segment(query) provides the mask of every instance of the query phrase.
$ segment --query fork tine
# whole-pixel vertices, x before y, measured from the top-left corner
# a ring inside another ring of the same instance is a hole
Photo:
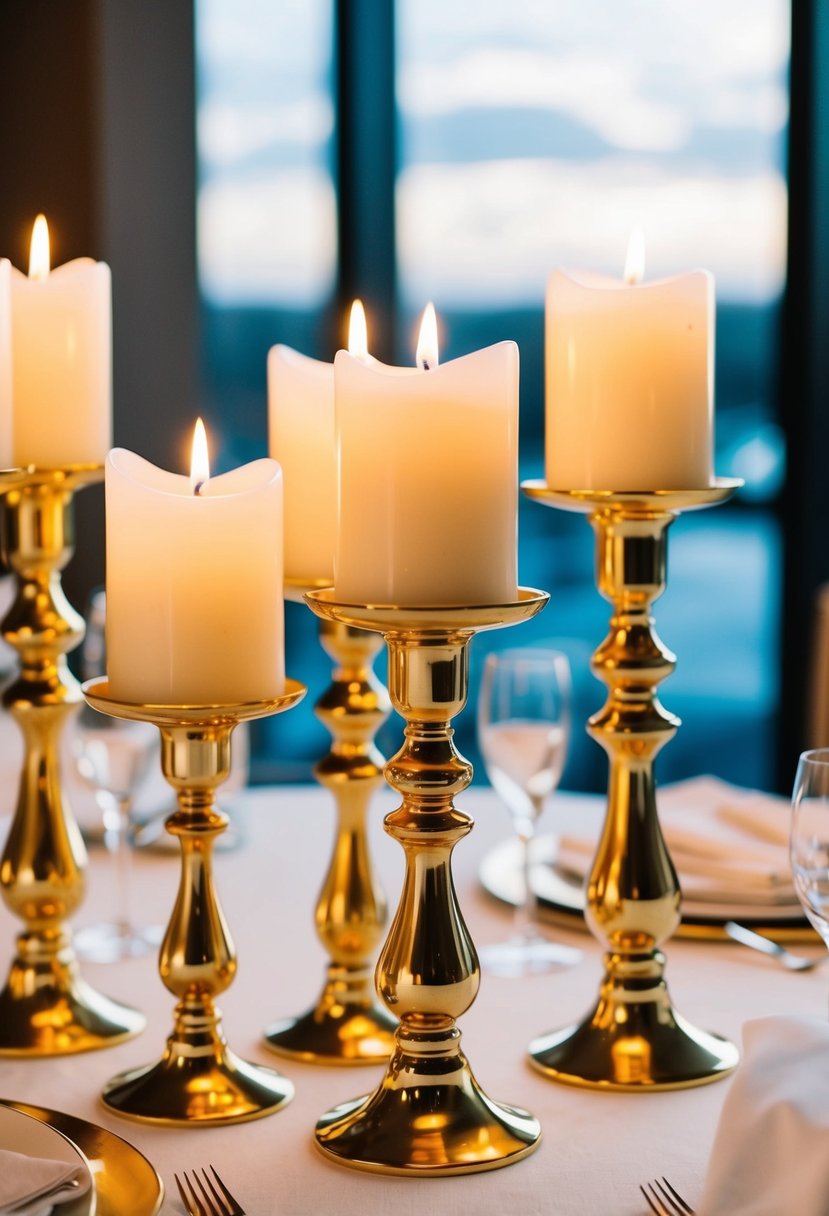
[[[671,1216],[668,1210],[663,1204],[657,1193],[653,1189],[652,1184],[649,1183],[644,1185],[640,1185],[640,1190],[649,1206],[656,1216]]]
[[[205,1184],[212,1194],[214,1201],[215,1216],[234,1216],[225,1200],[224,1195],[219,1193],[209,1176],[206,1169],[202,1168],[201,1173],[204,1179],[204,1183],[198,1179],[200,1188],[207,1199],[204,1185]]]
[[[687,1216],[694,1216],[694,1210],[676,1190],[663,1175],[661,1183],[670,1194],[668,1197],[675,1207],[676,1211]]]
[[[227,1216],[227,1211],[223,1203],[217,1196],[215,1205],[208,1193],[196,1170],[192,1170],[192,1175],[203,1199],[203,1204],[204,1216]]]
[[[658,1216],[695,1216],[694,1209],[689,1205],[664,1176],[660,1179],[656,1179],[639,1187],[653,1212]]]
[[[227,1205],[229,1216],[245,1216],[245,1212],[236,1200],[222,1180],[214,1166],[211,1163],[210,1168]]]
[[[186,1171],[183,1171],[183,1181],[174,1172],[174,1178],[185,1208],[189,1216],[209,1216],[209,1213],[205,1212],[196,1196],[188,1179]]]

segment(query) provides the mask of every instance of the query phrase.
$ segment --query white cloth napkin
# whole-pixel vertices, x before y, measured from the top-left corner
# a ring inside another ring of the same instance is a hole
[[[87,1190],[90,1181],[88,1172],[83,1167],[60,1161],[30,1156],[0,1148],[0,1216],[47,1216],[55,1205],[77,1198]]]
[[[743,1028],[744,1057],[722,1108],[700,1209],[701,1216],[826,1216],[829,1206],[829,1022],[803,1017],[773,1016],[749,1022]]]
[[[687,902],[718,904],[737,901],[748,906],[772,907],[798,904],[791,880],[788,846],[790,807],[787,800],[759,792],[740,789],[712,777],[700,777],[658,789],[660,823]],[[556,864],[583,877],[591,863],[597,841],[569,834],[560,838]]]

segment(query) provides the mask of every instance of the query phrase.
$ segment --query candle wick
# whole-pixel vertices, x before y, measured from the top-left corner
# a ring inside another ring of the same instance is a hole
[[[195,496],[200,496],[205,483],[204,479],[195,484],[193,492]]]
[[[430,370],[430,365],[428,359],[422,359],[422,370]]]

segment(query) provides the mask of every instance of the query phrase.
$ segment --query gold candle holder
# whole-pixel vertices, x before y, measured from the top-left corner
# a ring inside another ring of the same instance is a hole
[[[512,1163],[531,1153],[541,1138],[539,1122],[525,1110],[495,1103],[480,1089],[461,1050],[456,1019],[472,1005],[481,982],[477,956],[458,905],[451,872],[451,850],[472,828],[471,818],[453,806],[453,797],[468,786],[473,770],[453,746],[451,720],[465,705],[468,686],[468,643],[476,631],[513,625],[534,616],[548,600],[545,593],[521,588],[518,602],[504,605],[437,608],[382,607],[337,603],[333,590],[314,592],[305,598],[321,618],[384,634],[389,650],[389,690],[393,706],[406,720],[404,746],[384,769],[389,784],[403,796],[402,807],[385,817],[385,829],[404,847],[406,871],[400,902],[377,966],[375,981],[381,1001],[399,1017],[394,1049],[383,1080],[373,1093],[330,1110],[317,1124],[316,1141],[321,1151],[342,1164],[377,1172],[414,1176],[444,1176],[492,1169]]]
[[[700,490],[642,492],[558,491],[536,481],[523,484],[525,494],[544,505],[587,513],[597,538],[597,589],[613,606],[609,634],[593,655],[591,668],[610,690],[605,706],[589,720],[587,731],[607,752],[610,763],[607,816],[586,890],[586,923],[606,948],[605,969],[597,1004],[581,1023],[542,1036],[530,1044],[530,1058],[535,1067],[558,1081],[586,1087],[633,1091],[685,1088],[716,1081],[736,1068],[740,1053],[728,1039],[696,1029],[674,1012],[663,976],[665,957],[660,947],[680,925],[680,887],[658,821],[653,770],[655,754],[672,738],[681,722],[660,705],[657,686],[674,671],[675,659],[656,635],[650,606],[666,589],[667,529],[681,511],[709,507],[727,500],[740,485],[739,481],[720,479]]]
[[[102,1094],[104,1103],[120,1115],[157,1124],[209,1126],[240,1122],[268,1115],[287,1103],[293,1095],[293,1085],[274,1070],[243,1061],[228,1048],[214,998],[230,986],[236,971],[235,949],[215,891],[212,869],[212,850],[215,839],[226,827],[229,819],[215,806],[215,789],[230,775],[232,731],[239,722],[285,711],[300,701],[306,689],[294,680],[287,680],[284,694],[271,700],[229,705],[187,706],[140,704],[115,700],[104,677],[82,685],[87,701],[97,711],[121,718],[153,722],[161,732],[161,769],[177,796],[177,808],[166,821],[166,830],[180,841],[182,865],[178,895],[159,955],[159,970],[163,984],[177,999],[174,1027],[160,1061],[113,1077]]]
[[[19,653],[20,673],[4,691],[3,702],[22,730],[25,752],[16,810],[0,863],[0,886],[5,904],[24,921],[6,984],[0,993],[0,1055],[49,1056],[108,1047],[140,1032],[146,1023],[143,1015],[100,994],[81,978],[66,920],[80,907],[85,891],[86,850],[61,784],[60,742],[65,723],[82,702],[80,687],[68,669],[66,655],[84,638],[84,621],[67,602],[59,579],[74,550],[73,494],[80,488],[103,480],[103,466],[91,465],[49,470],[31,467],[1,471],[3,553],[16,578],[16,599],[2,623],[2,636]]]
[[[319,938],[330,956],[325,984],[315,1005],[302,1015],[274,1023],[265,1032],[265,1042],[277,1053],[314,1063],[357,1065],[385,1062],[392,1052],[397,1021],[375,998],[372,957],[383,936],[387,910],[385,897],[372,866],[366,833],[366,818],[370,797],[383,780],[384,759],[374,743],[374,736],[392,709],[388,694],[370,666],[382,645],[382,637],[337,621],[319,620],[321,645],[335,663],[331,684],[317,703],[314,711],[333,736],[332,748],[313,770],[318,781],[333,794],[337,816],[333,854],[316,907],[315,922]],[[299,600],[314,586],[286,581],[286,597]]]

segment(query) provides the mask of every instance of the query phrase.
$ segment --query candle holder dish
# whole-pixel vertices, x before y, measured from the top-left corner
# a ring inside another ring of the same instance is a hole
[[[286,711],[303,699],[305,687],[287,679],[285,693],[273,699],[228,705],[185,706],[142,704],[120,701],[111,695],[106,678],[85,682],[83,692],[92,708],[115,717],[153,722],[161,732],[161,771],[176,793],[178,806],[166,821],[166,830],[180,841],[182,868],[176,903],[160,950],[159,971],[163,983],[177,999],[174,1027],[160,1061],[116,1076],[104,1087],[103,1102],[116,1113],[155,1124],[209,1126],[243,1122],[275,1112],[293,1097],[293,1085],[274,1070],[241,1060],[228,1046],[214,998],[230,986],[236,971],[235,949],[214,888],[211,851],[216,837],[226,828],[229,819],[215,806],[215,788],[230,776],[232,731],[238,723]]]
[[[25,748],[17,805],[0,864],[0,888],[7,907],[24,921],[6,984],[0,993],[0,1056],[51,1056],[103,1048],[130,1038],[145,1027],[143,1015],[100,994],[81,978],[67,921],[81,905],[85,891],[86,850],[61,783],[60,742],[65,723],[83,702],[80,687],[68,669],[66,655],[84,639],[84,620],[70,606],[61,588],[61,572],[74,552],[73,493],[103,479],[103,466],[92,464],[55,469],[25,468],[0,471],[3,554],[16,579],[16,597],[2,624],[3,638],[19,653],[20,672],[3,693],[3,702],[21,729]]]
[[[665,591],[667,573],[667,529],[680,512],[713,506],[728,499],[742,483],[719,478],[706,488],[645,493],[555,490],[540,482],[524,482],[523,492],[543,505],[587,514],[596,534],[596,576],[599,592],[613,605],[609,634],[592,656],[592,672],[607,684],[609,693],[605,706],[589,719],[587,731],[608,753],[610,765],[606,819],[587,885],[585,918],[592,933],[605,946],[604,973],[597,1004],[581,1023],[539,1037],[529,1045],[530,1060],[536,1068],[557,1081],[587,1087],[628,1091],[677,1089],[701,1085],[728,1075],[738,1065],[739,1050],[725,1038],[696,1029],[674,1012],[663,976],[665,956],[660,947],[680,925],[680,887],[658,821],[653,770],[655,754],[675,735],[680,719],[665,711],[657,696],[658,685],[674,671],[675,659],[656,634],[650,605]]]
[[[332,749],[314,768],[316,779],[333,794],[337,815],[334,846],[328,871],[317,903],[315,921],[318,935],[329,956],[326,981],[315,1006],[300,1016],[276,1022],[265,1031],[265,1042],[277,1053],[310,1062],[350,1065],[374,1064],[388,1060],[393,1048],[396,1019],[375,998],[372,957],[382,938],[387,912],[386,900],[371,863],[366,832],[366,818],[370,797],[383,780],[384,759],[374,744],[374,736],[392,709],[388,694],[370,667],[383,642],[381,637],[335,620],[319,620],[320,643],[335,663],[332,681],[314,709],[333,737]],[[285,597],[301,601],[305,592],[329,586],[323,581],[312,585],[286,582]]]
[[[468,644],[476,632],[520,623],[535,615],[548,600],[546,593],[520,588],[518,602],[492,606],[413,608],[340,603],[332,589],[306,595],[308,604],[321,618],[384,635],[389,649],[389,690],[394,708],[406,719],[404,747],[385,766],[386,781],[403,796],[402,806],[385,818],[385,829],[404,847],[406,871],[400,902],[377,965],[375,980],[379,997],[399,1018],[394,1049],[384,1077],[375,1092],[332,1109],[317,1122],[316,1141],[323,1153],[342,1164],[375,1172],[412,1176],[444,1176],[488,1170],[511,1164],[532,1152],[540,1140],[540,1125],[529,1112],[494,1102],[479,1087],[462,1052],[456,1019],[472,1005],[480,984],[480,970],[474,946],[459,909],[451,873],[451,850],[474,826],[470,817],[454,807],[452,798],[469,786],[473,768],[454,748],[451,720],[465,705],[468,688]]]

